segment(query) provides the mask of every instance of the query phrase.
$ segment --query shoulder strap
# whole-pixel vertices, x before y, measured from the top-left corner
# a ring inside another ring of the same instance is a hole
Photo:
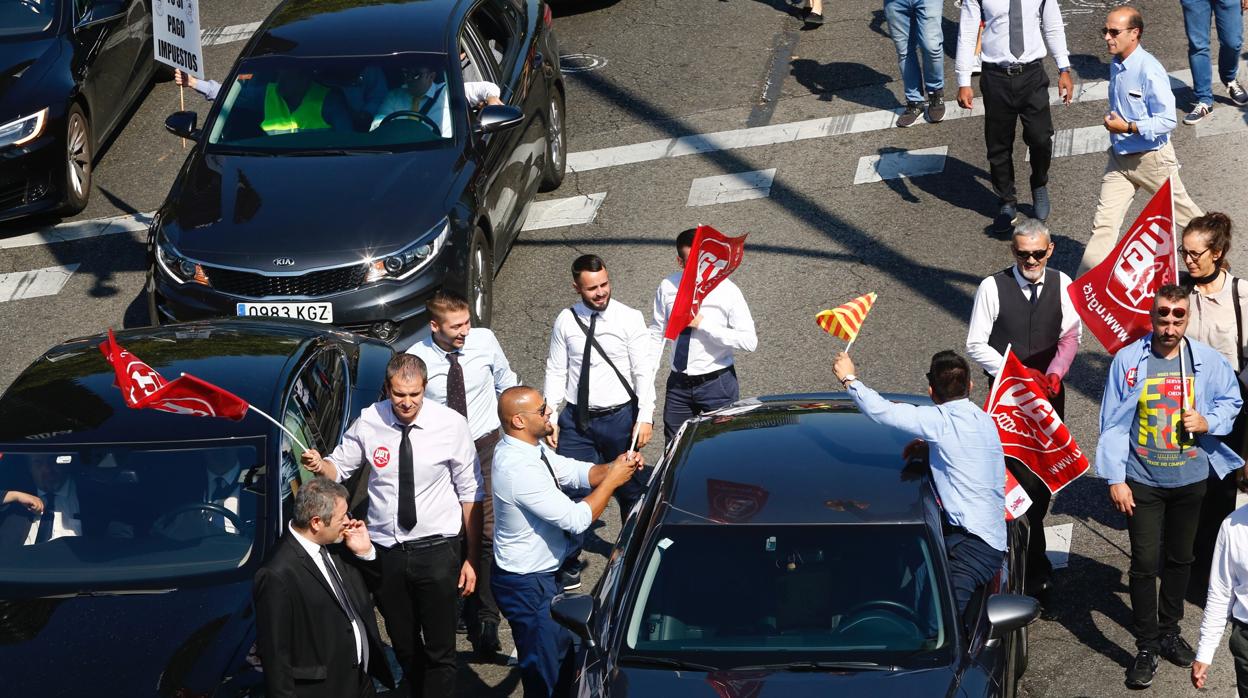
[[[1237,334],[1236,335],[1236,344],[1238,363],[1237,370],[1243,370],[1245,363],[1243,322],[1241,302],[1240,279],[1236,276],[1233,280],[1233,304],[1235,313]]]
[[[577,324],[588,338],[591,345],[599,354],[613,371],[625,389],[630,398],[630,401],[634,403],[638,402],[637,395],[632,387],[602,348],[595,337],[589,336],[589,328],[576,313],[573,305],[568,309]]]

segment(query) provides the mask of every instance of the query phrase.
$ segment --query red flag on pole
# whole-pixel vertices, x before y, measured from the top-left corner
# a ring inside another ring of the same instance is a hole
[[[985,410],[996,423],[1005,455],[1021,462],[1040,478],[1053,494],[1057,492],[1089,469],[1089,462],[1048,400],[1045,392],[1029,374],[1026,368],[1017,357],[1007,350],[1005,361],[991,392]]]
[[[739,266],[743,256],[746,236],[728,237],[709,226],[698,226],[675,299],[669,315],[664,337],[674,341],[698,313],[701,302],[713,289]]]
[[[148,408],[172,413],[196,416],[222,417],[241,421],[250,406],[245,400],[217,386],[187,374],[168,383],[158,372],[116,343],[115,336],[110,328],[107,338],[98,347],[114,369],[117,385],[127,405],[134,409]]]
[[[106,340],[99,345],[101,351],[114,369],[116,385],[120,390],[127,405],[135,409],[141,401],[167,383],[158,372],[117,344],[112,330],[110,328]]]
[[[1151,331],[1150,313],[1156,291],[1163,285],[1177,283],[1178,277],[1177,243],[1169,178],[1153,196],[1127,233],[1104,261],[1070,284],[1068,292],[1082,321],[1111,354]]]
[[[1006,497],[1006,520],[1010,521],[1022,517],[1033,503],[1030,497],[1012,473],[1006,468],[1006,482],[1005,487]]]

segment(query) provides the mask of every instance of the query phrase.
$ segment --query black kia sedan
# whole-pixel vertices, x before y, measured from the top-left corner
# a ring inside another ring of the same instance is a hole
[[[177,113],[168,120],[170,130],[196,141],[151,229],[151,310],[161,320],[240,315],[299,318],[333,324],[405,347],[427,328],[426,300],[442,286],[462,292],[470,301],[474,323],[490,324],[493,278],[519,231],[538,187],[558,187],[565,169],[564,98],[550,11],[544,0],[396,0],[392,2],[285,0],[247,43],[200,130],[192,113]]]
[[[39,358],[0,397],[0,490],[44,497],[52,491],[55,516],[45,535],[41,520],[16,503],[0,509],[0,668],[4,695],[77,698],[82,696],[175,697],[252,695],[262,689],[262,667],[255,653],[255,618],[250,582],[292,517],[293,493],[308,472],[297,466],[300,449],[272,423],[251,412],[240,421],[127,408],[115,383],[115,371],[98,349],[102,335],[62,343]],[[227,389],[278,419],[310,448],[331,449],[362,408],[379,398],[391,349],[383,343],[312,324],[256,319],[231,319],[117,333],[117,342],[168,380],[186,372]],[[129,371],[139,383],[151,376],[146,370]]]
[[[593,595],[564,594],[552,604],[552,616],[582,637],[576,668],[579,696],[741,696],[797,698],[804,696],[1013,696],[1027,659],[1025,627],[1038,615],[1038,604],[1020,593],[1026,540],[1021,524],[1011,526],[1008,553],[999,573],[968,609],[969,632],[955,615],[937,498],[925,467],[903,466],[901,451],[909,439],[900,432],[870,423],[844,394],[769,397],[741,403],[688,422],[658,465],[646,497],[629,516]],[[891,400],[930,401],[891,395]]]
[[[83,210],[89,198],[93,160],[97,147],[119,129],[131,107],[143,95],[157,68],[153,55],[150,0],[25,0],[0,2],[0,221],[51,210],[67,215]]]

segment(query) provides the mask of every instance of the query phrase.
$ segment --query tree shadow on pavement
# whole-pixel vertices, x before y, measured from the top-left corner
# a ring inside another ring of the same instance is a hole
[[[1052,596],[1057,605],[1051,611],[1054,622],[1060,623],[1080,644],[1102,655],[1122,667],[1127,667],[1134,659],[1134,649],[1121,646],[1107,636],[1103,629],[1106,619],[1129,631],[1132,623],[1131,610],[1122,597],[1128,591],[1124,580],[1125,571],[1084,556],[1071,553],[1068,569],[1061,576]]]
[[[911,154],[906,156],[907,166],[919,170],[924,169],[924,159],[944,158],[944,168],[939,172],[911,177],[897,177],[883,180],[904,202],[921,203],[911,188],[920,190],[955,207],[990,216],[995,213],[995,196],[986,183],[988,176],[985,171],[962,160],[944,155]],[[891,147],[878,149],[881,156],[892,154],[905,153],[903,149]]]
[[[896,93],[887,85],[894,81],[892,77],[860,63],[844,62],[831,62],[824,64],[812,59],[799,58],[790,62],[790,73],[797,82],[823,101],[832,101],[835,92],[842,99],[878,109],[892,109],[902,106]]]

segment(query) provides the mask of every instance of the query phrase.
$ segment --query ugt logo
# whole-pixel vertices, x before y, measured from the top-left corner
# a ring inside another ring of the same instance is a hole
[[[1145,220],[1128,234],[1130,241],[1123,249],[1113,267],[1107,290],[1110,296],[1121,305],[1135,313],[1145,315],[1149,313],[1150,305],[1145,302],[1155,296],[1157,274],[1161,274],[1160,282],[1166,282],[1169,256],[1173,254],[1172,221],[1165,216],[1154,216]]]

